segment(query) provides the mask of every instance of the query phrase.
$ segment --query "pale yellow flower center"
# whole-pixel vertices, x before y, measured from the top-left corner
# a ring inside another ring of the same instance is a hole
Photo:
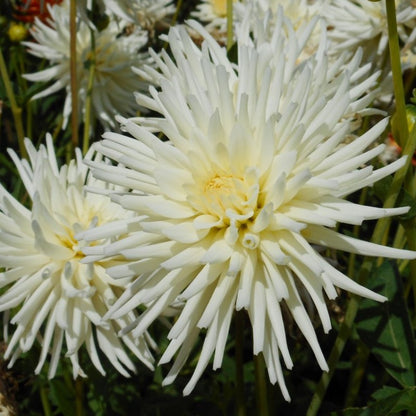
[[[233,177],[230,175],[222,176],[216,175],[210,179],[206,184],[204,191],[209,194],[216,193],[228,194],[232,192],[235,188],[233,182]]]
[[[63,246],[68,248],[73,251],[74,255],[74,257],[79,258],[83,258],[84,254],[82,253],[81,248],[78,241],[75,238],[72,232],[70,232],[69,235],[60,238],[61,241]]]
[[[253,249],[256,248],[259,242],[259,237],[251,232],[252,225],[261,209],[259,198],[259,190],[258,177],[255,169],[248,168],[242,176],[236,175],[229,172],[217,172],[208,176],[208,179],[201,183],[199,198],[195,199],[197,209],[204,214],[216,217],[219,220],[215,227],[222,228],[226,228],[226,239],[231,245],[239,240],[245,247]]]
[[[204,195],[208,203],[208,206],[211,206],[216,214],[222,217],[227,209],[232,209],[241,215],[243,208],[243,204],[246,199],[244,179],[227,174],[223,175],[214,174],[205,184],[204,188]],[[224,212],[219,213],[219,210]]]
[[[87,242],[80,240],[80,241],[75,238],[76,234],[98,224],[99,220],[98,216],[92,212],[88,213],[87,207],[86,210],[86,217],[81,220],[77,222],[73,223],[71,228],[66,227],[67,231],[67,235],[61,235],[57,236],[63,246],[69,249],[73,252],[73,258],[81,259],[86,256],[84,254],[81,249],[87,244],[90,246],[96,245],[98,242]]]
[[[212,7],[215,14],[220,17],[225,17],[227,13],[227,0],[212,0]],[[237,0],[233,0],[234,3]]]

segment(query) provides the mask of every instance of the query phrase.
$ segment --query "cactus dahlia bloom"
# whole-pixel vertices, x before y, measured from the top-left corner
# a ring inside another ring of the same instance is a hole
[[[168,335],[170,342],[159,363],[165,363],[176,357],[165,383],[173,382],[189,356],[202,329],[204,341],[194,373],[183,392],[190,393],[213,356],[213,368],[220,368],[234,310],[246,309],[252,326],[254,354],[263,353],[271,382],[278,382],[285,398],[290,399],[283,377],[281,360],[289,370],[293,365],[285,333],[282,303],[289,311],[312,349],[321,368],[327,371],[327,365],[301,295],[307,291],[315,306],[326,333],[332,328],[325,299],[337,297],[336,287],[379,301],[386,299],[361,286],[334,267],[321,255],[318,246],[365,255],[415,259],[416,253],[377,245],[344,235],[334,229],[337,223],[360,224],[364,221],[406,212],[407,208],[384,209],[348,202],[346,196],[383,178],[403,166],[403,158],[378,170],[367,163],[383,151],[384,144],[372,147],[386,127],[387,120],[381,121],[364,134],[345,144],[345,137],[353,130],[349,115],[364,110],[367,104],[365,92],[376,82],[378,74],[368,76],[356,59],[344,65],[343,70],[328,64],[324,37],[316,54],[298,64],[298,57],[307,39],[304,32],[295,33],[290,22],[279,12],[272,36],[260,40],[240,33],[237,64],[230,62],[224,49],[196,22],[188,23],[206,39],[200,49],[193,43],[183,26],[171,28],[168,38],[173,58],[164,52],[157,63],[161,73],[148,69],[147,76],[160,85],[160,89],[150,88],[150,97],[138,94],[139,103],[161,114],[160,118],[122,119],[123,127],[131,136],[107,132],[95,150],[117,162],[113,167],[98,160],[88,162],[96,178],[130,188],[130,192],[112,192],[112,200],[141,214],[140,229],[132,230],[127,237],[103,246],[86,247],[84,252],[92,256],[122,254],[129,262],[107,269],[113,278],[136,278],[106,316],[117,320],[141,304],[148,305],[144,313],[121,332],[140,336],[169,305],[182,302],[182,307]],[[86,240],[94,240],[105,232],[109,238],[120,234],[120,224],[104,229],[88,230],[82,234]],[[169,141],[163,142],[153,133],[159,129]]]
[[[137,24],[144,29],[153,29],[155,24],[162,21],[167,17],[171,15],[175,12],[175,7],[172,0],[104,0],[104,3],[107,8],[116,15],[129,22]]]
[[[131,66],[140,66],[148,60],[147,54],[141,54],[137,52],[147,44],[147,36],[145,32],[137,31],[127,36],[120,36],[120,26],[114,21],[110,21],[109,25],[101,31],[96,31],[94,35],[95,41],[95,66],[94,79],[92,87],[92,104],[93,112],[104,127],[115,127],[114,116],[123,110],[123,114],[134,115],[138,109],[132,91],[147,89],[147,84],[140,80],[132,70]],[[66,90],[66,96],[63,110],[64,122],[64,128],[71,112],[72,97],[70,83],[70,43],[68,1],[49,8],[51,16],[46,25],[37,18],[31,32],[36,42],[23,42],[29,48],[28,52],[38,57],[49,60],[50,66],[43,70],[23,76],[30,81],[44,82],[55,81],[31,99],[36,99],[50,95],[62,89]],[[78,20],[78,26],[76,40],[77,77],[79,108],[84,109],[88,90],[89,68],[89,61],[92,55],[92,41],[91,28],[83,20]]]
[[[227,0],[201,0],[194,11],[191,14],[192,17],[199,20],[205,24],[206,24],[206,29],[213,32],[216,30],[220,33],[224,34],[226,30],[227,24]],[[236,0],[232,0],[235,4]]]
[[[328,5],[325,0],[316,0],[312,1],[306,0],[298,0],[294,1],[290,0],[247,0],[236,3],[235,10],[236,32],[241,29],[243,33],[248,30],[244,26],[248,24],[255,37],[264,36],[268,36],[268,33],[256,33],[259,29],[265,31],[258,23],[258,19],[270,19],[268,25],[269,32],[273,33],[273,26],[277,23],[276,19],[278,7],[282,9],[285,15],[291,22],[294,29],[300,31],[304,30],[308,25],[312,25],[313,30],[308,36],[307,43],[302,47],[302,51],[299,55],[298,60],[304,59],[314,53],[318,49],[321,36],[320,26],[313,23],[317,17],[321,15],[321,10]]]
[[[132,215],[103,195],[84,193],[84,184],[97,186],[104,191],[108,186],[92,178],[82,161],[81,152],[77,149],[77,159],[59,169],[50,135],[46,147],[42,146],[37,152],[28,138],[25,143],[29,156],[29,161],[19,159],[14,152],[10,151],[32,204],[28,210],[0,185],[0,267],[5,270],[0,275],[0,286],[4,289],[0,298],[0,311],[11,311],[11,321],[16,327],[8,343],[5,358],[11,358],[11,366],[21,353],[30,350],[37,338],[41,344],[40,359],[34,372],[39,373],[50,351],[49,378],[53,378],[63,349],[73,364],[73,376],[84,375],[78,357],[79,350],[84,345],[93,364],[102,374],[106,374],[98,354],[104,355],[121,374],[128,376],[135,366],[124,349],[123,344],[148,367],[152,369],[152,358],[144,338],[134,339],[130,333],[120,339],[117,335],[118,330],[134,321],[136,315],[132,312],[110,323],[102,323],[102,317],[123,291],[129,279],[114,280],[106,274],[105,267],[115,264],[115,260],[85,264],[80,263],[84,256],[81,249],[84,244],[73,236],[80,231],[100,224],[122,219],[128,220]]]
[[[329,28],[329,36],[331,40],[331,53],[336,55],[347,50],[353,53],[360,47],[364,49],[364,59],[368,62],[374,62],[377,68],[384,68],[388,62],[388,36],[387,15],[385,2],[377,2],[352,0],[331,0],[327,6],[321,8],[321,12],[325,18]],[[398,33],[405,50],[414,43],[416,36],[416,8],[414,0],[397,0],[396,5],[396,16]]]

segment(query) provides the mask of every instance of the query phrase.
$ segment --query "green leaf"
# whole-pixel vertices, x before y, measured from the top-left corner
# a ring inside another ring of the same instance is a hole
[[[401,390],[391,387],[385,386],[373,394],[373,396],[376,400],[367,406],[362,408],[351,408],[336,412],[332,412],[330,416],[391,416],[399,414],[403,411],[407,411],[409,416],[416,415],[416,409],[415,405],[416,401],[416,387],[412,387]]]
[[[367,287],[387,297],[388,301],[384,303],[380,303],[367,299],[362,300],[356,320],[356,328],[361,339],[380,362],[388,373],[404,387],[415,386],[414,358],[416,353],[413,333],[403,294],[403,286],[400,275],[392,263],[385,261],[380,267],[374,270],[368,282]]]

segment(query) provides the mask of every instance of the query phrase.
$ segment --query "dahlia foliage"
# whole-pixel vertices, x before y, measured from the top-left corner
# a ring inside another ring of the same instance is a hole
[[[310,400],[309,416],[315,415],[322,403],[326,380],[312,400],[321,372],[334,371],[348,336],[360,354],[363,345],[381,361],[376,374],[369,375],[353,361],[346,395],[335,402],[370,406],[388,390],[360,398],[354,382],[394,379],[403,387],[402,393],[414,395],[414,316],[416,243],[414,165],[410,161],[416,147],[416,81],[416,4],[410,0],[376,2],[349,0],[193,0],[189,3],[171,0],[93,0],[13,1],[0,7],[0,12],[14,21],[0,36],[7,59],[0,52],[1,98],[0,206],[0,310],[3,314],[3,349],[8,368],[16,371],[16,362],[31,363],[30,372],[59,379],[69,366],[74,379],[100,373],[110,385],[104,394],[93,382],[84,396],[95,415],[121,411],[113,399],[118,393],[126,403],[135,396],[144,415],[164,412],[158,393],[190,395],[208,377],[209,392],[201,388],[202,404],[236,386],[234,409],[254,409],[250,397],[258,397],[258,415],[264,412],[261,361],[271,383],[280,386],[279,407],[300,394],[300,407]],[[399,299],[387,312],[375,305],[374,346],[353,325],[359,296],[374,305]],[[369,282],[379,264],[392,267],[390,285],[396,285],[394,294]],[[228,384],[207,370],[208,365],[225,372],[235,358],[237,380]],[[256,362],[256,394],[242,383]],[[400,360],[385,362],[379,345],[398,352]],[[332,354],[325,334],[335,327],[339,334]],[[62,409],[54,387],[49,387],[58,413],[71,414],[76,410]],[[82,409],[82,390],[77,383],[74,390],[77,413]],[[130,390],[120,378],[134,375],[137,384]],[[42,386],[42,404],[45,415],[51,412]],[[171,411],[199,414],[195,407],[175,409]],[[232,405],[217,406],[225,415]],[[400,400],[395,409],[408,410]],[[5,400],[13,412],[15,400]],[[300,367],[301,376],[288,371]],[[5,393],[0,382],[0,404]],[[396,328],[392,316],[401,318]]]

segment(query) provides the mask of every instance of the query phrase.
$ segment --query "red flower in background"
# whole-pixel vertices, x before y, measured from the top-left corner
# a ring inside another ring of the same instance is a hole
[[[13,17],[17,20],[27,23],[33,23],[34,19],[37,17],[42,20],[44,20],[50,15],[46,6],[48,4],[52,5],[61,3],[63,0],[17,0],[14,5],[14,13]]]

